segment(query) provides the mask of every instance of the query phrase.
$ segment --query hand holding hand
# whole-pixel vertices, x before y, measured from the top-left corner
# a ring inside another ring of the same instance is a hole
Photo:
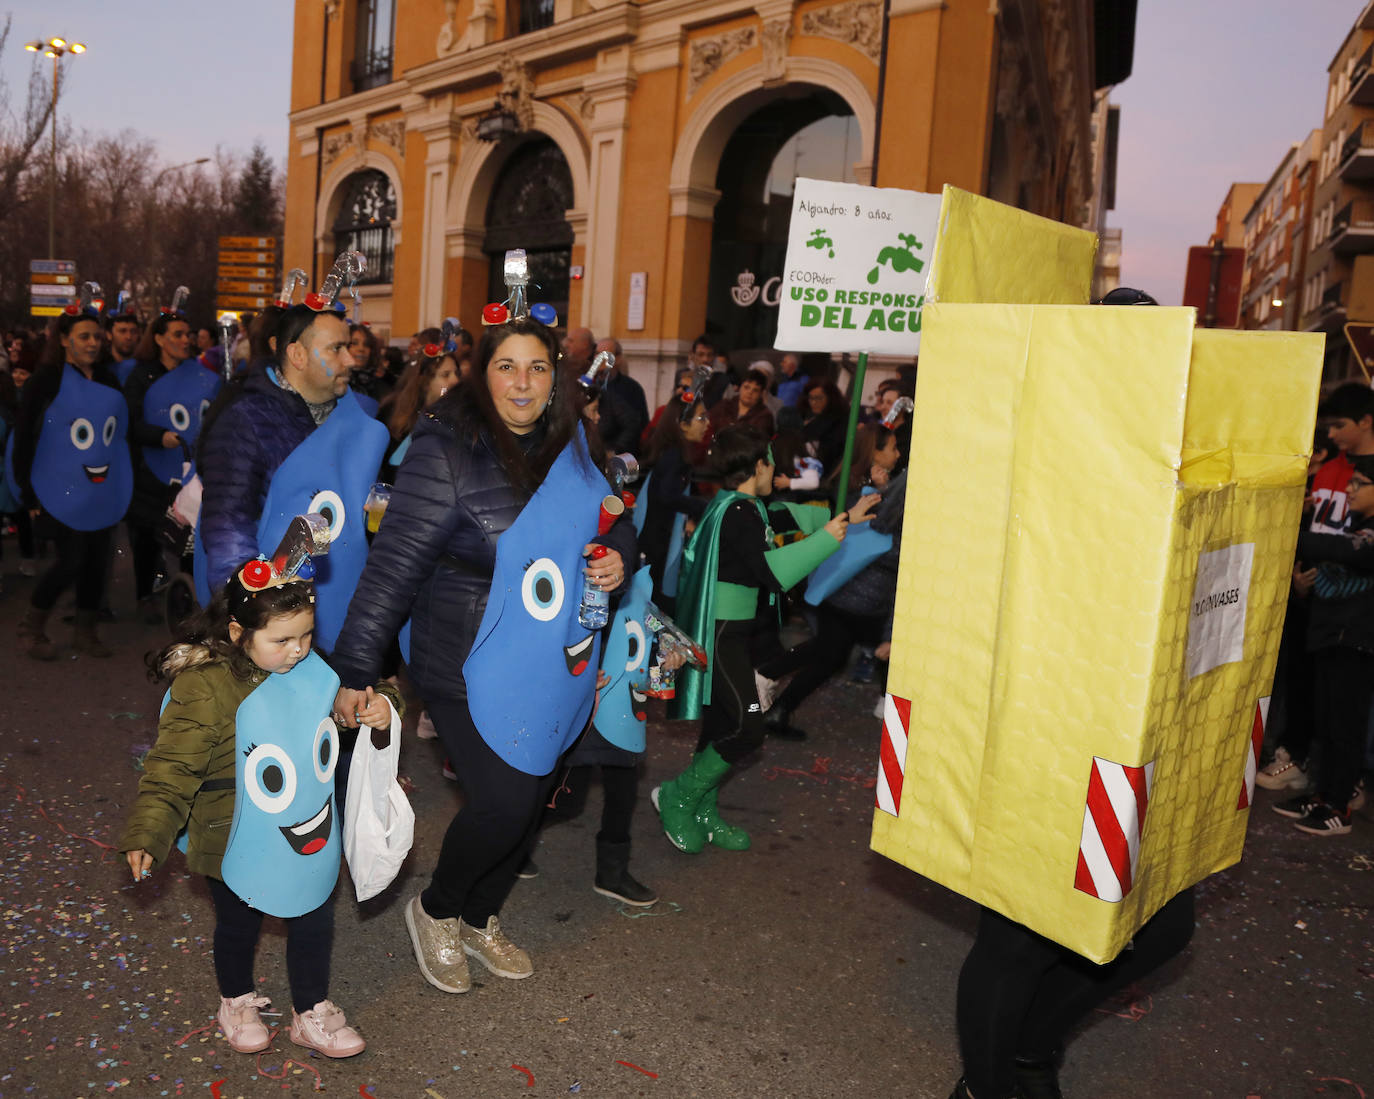
[[[1293,576],[1293,588],[1299,596],[1306,597],[1312,590],[1319,571],[1314,567],[1307,570],[1295,569]]]
[[[356,710],[356,717],[358,722],[371,728],[389,728],[391,719],[391,708],[385,696],[376,694],[370,685],[362,694],[363,702]]]
[[[362,709],[367,704],[368,692],[341,687],[336,695],[332,715],[335,725],[342,728],[352,728],[358,726]]]

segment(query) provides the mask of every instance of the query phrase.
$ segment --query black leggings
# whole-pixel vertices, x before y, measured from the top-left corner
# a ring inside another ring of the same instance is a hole
[[[885,616],[870,617],[852,614],[823,603],[815,608],[816,630],[813,637],[780,656],[761,665],[759,671],[769,679],[778,679],[792,671],[797,673],[773,703],[779,708],[789,713],[830,678],[844,668],[855,642],[875,643],[880,639]]]
[[[221,996],[231,999],[256,990],[253,972],[253,962],[264,913],[248,905],[220,879],[206,877],[217,915],[214,937],[214,963]],[[287,929],[287,971],[294,1009],[299,1013],[311,1010],[328,995],[334,924],[333,894],[314,911],[284,921]]]
[[[533,843],[545,802],[556,778],[557,768],[544,776],[532,776],[509,765],[487,745],[473,723],[465,701],[432,700],[426,705],[463,794],[463,805],[448,826],[429,887],[420,896],[425,913],[436,919],[460,917],[469,925],[481,928],[500,910]]]
[[[1137,933],[1132,941],[1112,962],[1099,966],[994,911],[982,909],[975,939],[958,979],[957,1024],[966,1083],[976,1099],[1003,1099],[1013,1093],[1013,1059],[1048,1060],[1061,1049],[1071,1028],[1102,1000],[1152,972],[1187,946],[1194,929],[1193,891],[1189,887],[1162,907]]]
[[[603,804],[600,830],[596,837],[598,842],[621,843],[630,841],[630,825],[637,798],[639,775],[638,765],[585,764],[569,769],[544,812],[543,821],[546,825],[575,818],[583,812],[592,782],[592,770],[600,770],[603,791]]]
[[[130,518],[127,523],[137,599],[141,601],[153,595],[157,575],[163,564],[162,550],[155,525]]]
[[[113,527],[90,531],[78,531],[45,516],[47,521],[39,530],[54,542],[56,555],[54,562],[36,584],[31,597],[32,606],[41,611],[50,611],[63,591],[74,585],[77,611],[99,611],[105,588],[107,567]]]
[[[1316,785],[1318,794],[1333,809],[1344,811],[1358,783],[1363,766],[1365,742],[1374,688],[1374,655],[1343,647],[1321,649],[1313,654],[1316,705],[1314,727],[1322,753]]]
[[[712,745],[726,762],[734,765],[761,747],[764,735],[763,717],[758,699],[751,655],[751,638],[755,629],[753,621],[717,621],[715,625],[715,644],[712,659],[713,672],[710,697],[702,712],[702,727],[696,751],[700,752]]]

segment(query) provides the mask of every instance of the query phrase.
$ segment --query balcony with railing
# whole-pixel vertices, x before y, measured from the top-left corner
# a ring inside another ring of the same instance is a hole
[[[358,92],[390,83],[392,79],[392,48],[386,47],[364,52],[352,61],[350,68],[350,74],[354,91]]]
[[[1334,251],[1346,256],[1374,251],[1374,200],[1353,200],[1334,215],[1331,230],[1326,241]]]
[[[515,26],[517,34],[526,34],[552,26],[555,21],[555,0],[514,0],[511,23]]]
[[[1374,180],[1374,121],[1365,121],[1347,139],[1341,149],[1339,165],[1339,176],[1347,182],[1365,182]]]
[[[1348,99],[1353,104],[1365,106],[1374,106],[1374,44],[1370,45],[1356,62],[1351,75]]]

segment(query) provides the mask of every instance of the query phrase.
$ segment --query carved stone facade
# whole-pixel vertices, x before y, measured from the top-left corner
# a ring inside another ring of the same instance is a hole
[[[703,82],[721,68],[727,61],[758,44],[758,31],[753,27],[741,27],[713,36],[693,40],[690,51],[688,94],[694,94]]]
[[[404,158],[406,125],[404,119],[397,119],[370,123],[368,130],[369,136],[392,148],[399,158]]]
[[[765,84],[781,81],[785,76],[785,65],[793,30],[792,20],[790,16],[767,20],[762,27],[763,76]]]
[[[354,148],[355,144],[355,136],[352,129],[342,131],[325,136],[321,151],[321,157],[322,167],[327,168],[337,159]]]
[[[809,11],[803,17],[800,32],[805,35],[830,38],[853,46],[874,62],[879,61],[882,33],[882,4],[876,0],[847,0],[847,2]]]

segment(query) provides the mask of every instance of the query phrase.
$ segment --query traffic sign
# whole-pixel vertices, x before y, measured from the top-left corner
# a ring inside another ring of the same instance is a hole
[[[219,266],[246,265],[270,265],[275,263],[275,251],[256,251],[236,250],[219,252],[218,260]]]
[[[76,271],[75,261],[63,260],[41,259],[43,260],[30,260],[30,271],[34,274],[59,274],[74,275]]]
[[[70,274],[54,274],[30,273],[30,285],[59,285],[74,284],[75,276]]]
[[[217,239],[220,251],[245,250],[275,250],[277,243],[277,237],[226,236],[222,236]]]
[[[270,293],[276,288],[267,281],[244,281],[227,279],[222,277],[218,280],[217,289],[220,294],[233,294],[262,295]]]
[[[1374,322],[1352,322],[1345,323],[1344,332],[1353,352],[1356,361],[1368,382],[1374,372]]]
[[[258,310],[275,303],[275,299],[270,299],[264,296],[230,295],[220,294],[216,299],[216,312],[235,310]]]
[[[70,284],[62,285],[31,284],[30,289],[32,297],[36,299],[54,299],[62,301],[74,300],[76,296],[76,287]]]
[[[64,311],[64,307],[42,304],[31,304],[30,315],[35,316],[51,317],[61,315]]]

